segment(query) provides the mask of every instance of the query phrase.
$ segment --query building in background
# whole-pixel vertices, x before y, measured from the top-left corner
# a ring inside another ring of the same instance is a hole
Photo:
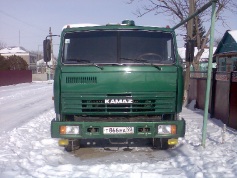
[[[209,51],[209,47],[208,47],[206,48],[205,48],[203,53],[200,58],[199,63],[199,67],[200,71],[207,71],[208,67]],[[180,48],[178,48],[178,52],[183,62],[185,62],[185,60],[186,48],[184,47]],[[197,46],[196,48],[195,46],[195,48],[194,55],[195,57],[198,52]],[[216,64],[215,62],[211,63],[213,64],[212,68],[216,68]],[[218,47],[213,47],[213,54],[217,48]],[[192,72],[193,68],[192,65],[190,69]]]
[[[27,62],[29,70],[31,70],[33,75],[34,74],[37,73],[37,69],[36,65],[37,61],[37,54],[32,53],[26,50],[25,48],[21,47],[6,47],[8,48],[4,48],[0,50],[0,55],[4,56],[6,58],[10,56],[17,55],[15,56],[19,56],[21,57]]]
[[[217,62],[217,71],[224,72],[228,72],[237,71],[237,30],[231,30],[233,31],[227,30],[229,31],[226,31],[219,44],[214,54],[214,57]]]
[[[47,76],[47,80],[50,80],[54,78],[54,71],[56,70],[54,70],[57,63],[55,58],[53,56],[53,59],[47,63],[48,65],[48,67],[44,61],[44,59],[38,60],[37,63],[37,74],[46,74]]]

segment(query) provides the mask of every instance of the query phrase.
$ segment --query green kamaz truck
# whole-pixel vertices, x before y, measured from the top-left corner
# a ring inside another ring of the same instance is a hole
[[[159,149],[166,149],[176,144],[179,137],[184,137],[185,131],[185,121],[178,116],[182,109],[183,93],[183,70],[177,50],[176,37],[174,30],[168,27],[164,28],[147,26],[137,26],[133,20],[125,20],[120,24],[95,25],[91,24],[78,24],[68,25],[63,28],[62,32],[57,64],[55,68],[54,87],[54,104],[56,116],[51,123],[51,134],[52,138],[60,138],[59,145],[64,146],[67,151],[78,149],[82,139],[123,139],[127,140],[134,139],[150,139],[155,147]],[[45,62],[49,62],[51,58],[51,50],[50,39],[44,40],[44,58]]]

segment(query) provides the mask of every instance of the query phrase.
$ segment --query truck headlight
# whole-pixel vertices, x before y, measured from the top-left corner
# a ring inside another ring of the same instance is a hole
[[[79,134],[79,126],[60,126],[60,134]]]
[[[176,134],[176,125],[158,125],[158,134]]]

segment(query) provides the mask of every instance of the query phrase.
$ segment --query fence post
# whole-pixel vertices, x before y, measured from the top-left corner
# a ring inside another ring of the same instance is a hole
[[[230,104],[231,98],[230,99],[231,95],[231,91],[232,83],[233,75],[233,71],[230,72],[229,83],[229,91],[228,104],[228,119],[227,124],[229,127],[230,123],[229,125],[230,115],[230,106],[231,108]]]
[[[212,82],[211,97],[211,102],[210,117],[213,118],[214,118],[215,109],[215,105],[216,91],[216,75],[217,69],[215,68],[213,68],[212,78]]]

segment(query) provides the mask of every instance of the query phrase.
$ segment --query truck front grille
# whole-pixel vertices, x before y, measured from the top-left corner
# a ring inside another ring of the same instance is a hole
[[[155,111],[155,105],[156,107],[155,100],[134,100],[132,104],[105,104],[105,101],[101,100],[82,100],[82,112],[140,112],[151,111]]]
[[[176,102],[175,93],[171,92],[158,92],[160,93],[138,94],[118,94],[96,95],[83,95],[63,94],[62,99],[62,111],[67,114],[88,115],[122,115],[126,114],[139,115],[145,115],[143,114],[151,115],[158,114],[166,112],[166,113],[170,113],[175,111],[175,104]]]

